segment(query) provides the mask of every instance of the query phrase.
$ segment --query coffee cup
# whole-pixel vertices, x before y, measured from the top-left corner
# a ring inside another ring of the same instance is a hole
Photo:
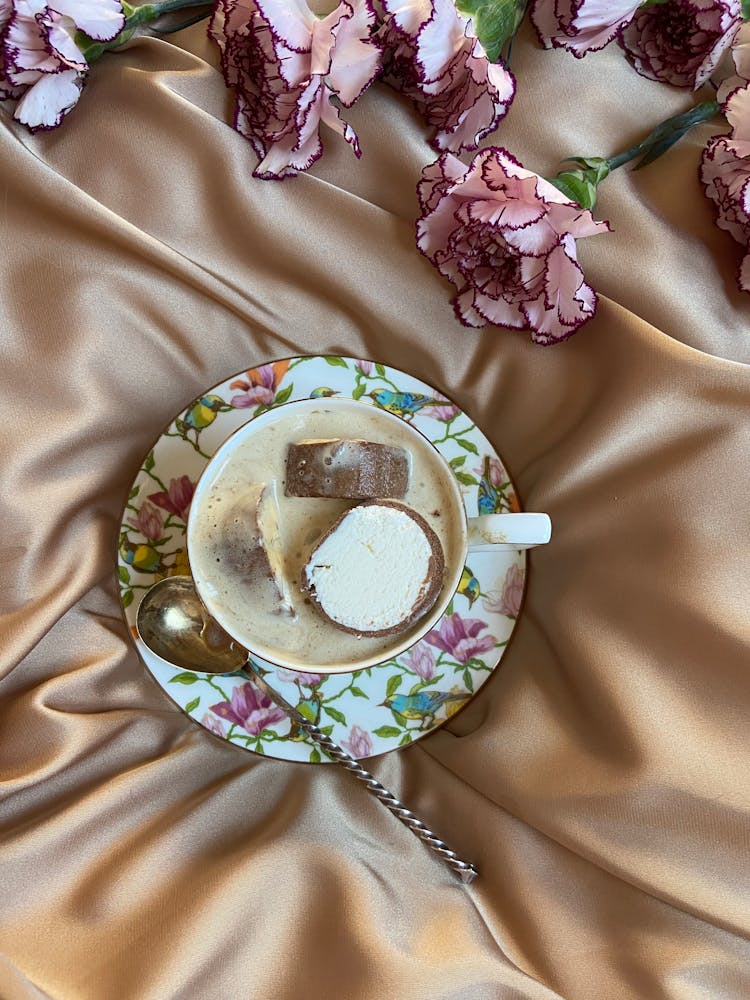
[[[540,513],[497,513],[467,518],[463,493],[451,466],[427,437],[405,420],[370,403],[349,399],[325,398],[297,400],[266,410],[233,433],[219,448],[199,478],[191,504],[187,529],[188,558],[198,594],[211,616],[261,664],[320,674],[355,672],[400,655],[435,626],[457,591],[469,552],[525,549],[550,541],[550,517]],[[379,524],[369,552],[381,552],[363,579],[366,563],[354,561],[351,590],[340,598],[367,609],[370,591],[396,589],[412,569],[410,538],[422,532],[440,558],[431,562],[431,606],[396,628],[359,630],[336,622],[303,582],[312,550],[357,508],[357,518],[369,504],[370,522]],[[286,495],[289,447],[302,441],[314,446],[340,439],[408,456],[407,485],[402,499]],[[388,517],[410,529],[391,544]]]

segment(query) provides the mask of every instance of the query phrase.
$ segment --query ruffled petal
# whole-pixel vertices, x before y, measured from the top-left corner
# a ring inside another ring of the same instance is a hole
[[[558,3],[554,0],[535,0],[531,13],[531,20],[544,47],[564,48],[580,59],[589,51],[601,49],[612,41],[624,25],[629,23],[641,4],[632,0],[581,0],[577,2]]]
[[[50,5],[58,13],[71,19],[78,28],[94,39],[101,41],[108,41],[114,38],[122,29],[125,23],[125,17],[120,0],[51,0]]]
[[[338,9],[343,12],[332,29],[333,42],[330,57],[330,65],[326,82],[345,107],[351,107],[377,76],[381,66],[381,50],[370,37],[375,18],[373,10],[362,0],[356,0],[353,5],[342,3]]]
[[[300,53],[310,51],[312,33],[316,19],[305,0],[253,0],[249,3],[245,0],[236,1],[246,8],[256,6],[269,28],[276,42],[293,51]]]
[[[33,131],[50,129],[59,125],[64,117],[75,105],[80,95],[81,87],[81,76],[73,69],[54,74],[42,75],[37,82],[27,90],[16,107],[14,117]]]
[[[434,0],[430,17],[419,29],[416,40],[419,64],[424,82],[430,83],[443,77],[446,67],[465,49],[466,38],[465,34],[466,20],[458,13],[452,0]]]

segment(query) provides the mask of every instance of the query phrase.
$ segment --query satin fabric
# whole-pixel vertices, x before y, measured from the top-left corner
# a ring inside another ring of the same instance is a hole
[[[292,1000],[599,1000],[606,998],[708,1000],[750,997],[750,803],[747,492],[750,299],[734,286],[741,249],[716,228],[696,176],[700,149],[719,126],[705,123],[646,171],[619,170],[602,185],[596,217],[610,219],[614,233],[579,242],[579,257],[601,300],[596,318],[563,346],[539,349],[521,332],[460,327],[449,305],[451,288],[415,250],[416,182],[433,157],[422,122],[402,99],[378,83],[349,114],[365,151],[360,163],[336,136],[308,175],[281,183],[254,181],[252,147],[231,128],[232,105],[202,24],[167,39],[141,38],[95,65],[79,106],[58,131],[31,136],[0,107],[3,363],[0,816],[0,995],[5,1000]],[[507,463],[525,508],[551,513],[553,542],[531,553],[525,605],[503,665],[466,709],[415,747],[368,762],[377,775],[482,873],[467,889],[341,769],[265,760],[220,742],[184,717],[148,677],[118,611],[113,557],[124,494],[158,430],[201,390],[250,365],[309,351],[375,358],[410,371],[450,395],[483,427]],[[493,139],[539,173],[552,175],[565,155],[612,155],[693,98],[636,76],[614,45],[579,62],[563,52],[543,52],[526,28],[512,50],[519,95]]]

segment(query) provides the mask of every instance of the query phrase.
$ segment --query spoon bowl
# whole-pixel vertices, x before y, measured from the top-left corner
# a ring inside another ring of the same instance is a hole
[[[204,673],[231,673],[244,668],[249,654],[229,636],[207,612],[195,589],[192,578],[185,576],[167,577],[155,584],[147,591],[137,611],[136,626],[140,638],[156,655],[181,667]]]

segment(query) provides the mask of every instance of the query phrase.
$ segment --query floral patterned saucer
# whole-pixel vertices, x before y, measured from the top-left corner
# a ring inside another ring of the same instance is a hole
[[[515,491],[498,455],[478,428],[456,405],[426,384],[401,371],[374,362],[335,356],[310,356],[281,360],[245,371],[206,391],[174,419],[144,460],[130,490],[121,523],[118,547],[118,567],[121,604],[141,657],[156,682],[178,706],[205,729],[244,749],[289,761],[329,762],[319,751],[243,674],[212,675],[180,670],[150,652],[138,638],[135,627],[136,608],[143,593],[164,576],[190,573],[186,550],[186,518],[197,479],[221,443],[239,427],[267,409],[292,400],[339,395],[389,410],[420,429],[446,458],[462,488],[468,516],[519,509]],[[319,675],[272,667],[264,679],[357,758],[376,756],[415,742],[441,725],[467,703],[498,666],[520,611],[527,566],[523,550],[471,553],[456,595],[435,627],[404,654],[350,675]]]

